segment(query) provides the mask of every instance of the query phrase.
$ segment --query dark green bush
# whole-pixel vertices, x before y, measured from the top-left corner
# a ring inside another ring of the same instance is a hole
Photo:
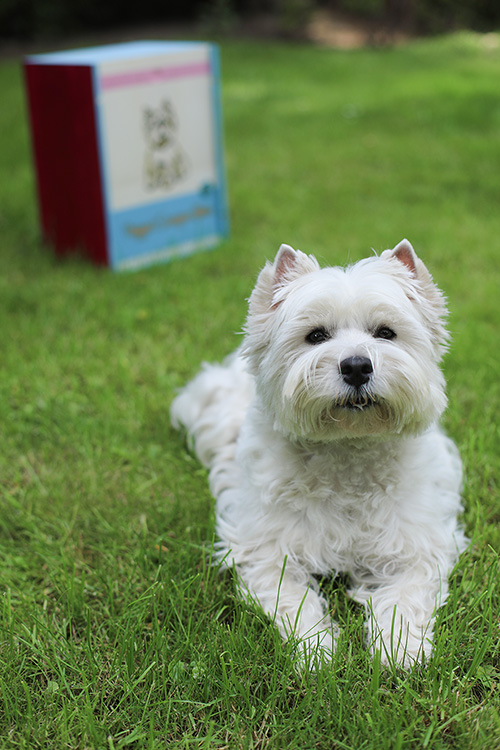
[[[338,0],[334,3],[335,8],[395,27],[426,33],[434,33],[459,28],[470,28],[480,30],[490,30],[500,26],[500,3],[496,0]]]
[[[98,30],[150,22],[166,22],[172,20],[194,18],[198,15],[203,0],[144,0],[140,3],[135,3],[128,0],[70,0],[0,0],[0,39],[13,38],[32,38],[62,36],[66,34],[90,30]]]
[[[323,5],[389,26],[425,33],[432,33],[465,27],[485,31],[500,27],[500,3],[496,0],[328,0],[274,0],[267,2],[260,0],[170,0],[144,0],[139,4],[126,0],[38,0],[0,0],[0,39],[52,37],[89,30],[98,30],[150,22],[162,23],[179,20],[193,20],[220,13],[220,7],[224,8],[224,18],[234,19],[264,12],[275,14],[278,28],[303,28],[305,16],[318,5]]]

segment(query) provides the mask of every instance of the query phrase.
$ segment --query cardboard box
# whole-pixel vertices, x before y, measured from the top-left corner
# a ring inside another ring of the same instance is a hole
[[[136,268],[215,246],[229,232],[223,151],[218,47],[209,43],[144,41],[31,56],[25,59],[24,64],[42,229],[45,240],[61,255],[77,249],[96,262],[117,269]]]

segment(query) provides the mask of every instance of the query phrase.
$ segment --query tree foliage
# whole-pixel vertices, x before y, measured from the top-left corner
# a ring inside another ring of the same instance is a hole
[[[0,0],[0,39],[19,38],[62,37],[66,34],[148,23],[162,23],[211,18],[223,32],[229,18],[231,28],[237,20],[264,13],[275,15],[277,27],[290,32],[304,29],[306,17],[317,7],[324,6],[384,25],[391,29],[402,29],[423,33],[433,33],[459,28],[469,28],[486,31],[500,26],[500,3],[496,0],[273,0],[173,0],[142,0],[141,4],[126,0],[73,0],[13,0]]]
[[[427,33],[433,33],[458,28],[470,28],[480,30],[490,30],[500,25],[500,5],[497,0],[338,0],[335,4],[336,8],[384,23],[392,27]]]

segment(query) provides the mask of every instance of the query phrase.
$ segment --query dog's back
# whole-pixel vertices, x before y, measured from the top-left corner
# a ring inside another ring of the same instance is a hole
[[[171,420],[174,427],[186,429],[189,442],[201,462],[208,468],[223,460],[232,460],[239,433],[254,392],[253,377],[249,374],[239,353],[235,352],[221,364],[205,364],[197,376],[182,389],[174,400],[171,407]]]

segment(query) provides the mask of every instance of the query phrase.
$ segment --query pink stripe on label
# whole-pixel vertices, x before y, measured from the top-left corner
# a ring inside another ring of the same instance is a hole
[[[207,62],[197,62],[177,66],[156,68],[145,70],[103,75],[100,79],[100,83],[103,90],[107,90],[136,85],[141,85],[161,82],[169,80],[206,74],[210,73],[210,64]]]

